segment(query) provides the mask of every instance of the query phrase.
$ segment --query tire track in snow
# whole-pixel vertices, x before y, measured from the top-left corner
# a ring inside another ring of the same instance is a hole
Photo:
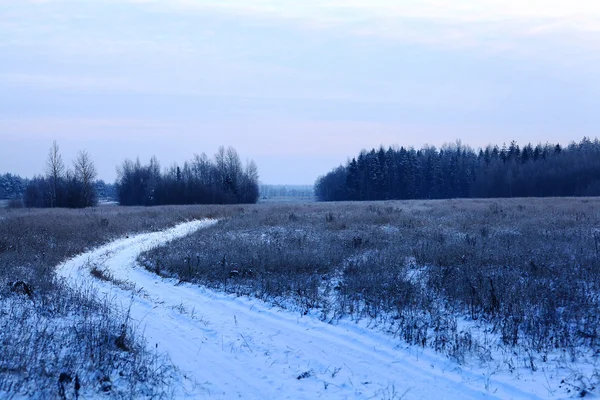
[[[214,224],[214,219],[184,223],[163,232],[143,234],[121,239],[71,259],[57,268],[57,273],[73,285],[90,285],[123,309],[129,309],[132,320],[140,327],[149,343],[167,354],[186,378],[177,394],[179,398],[311,399],[319,398],[338,399],[400,398],[403,394],[405,399],[479,399],[540,398],[518,387],[487,380],[493,390],[485,391],[485,377],[464,371],[443,357],[430,354],[417,357],[412,351],[394,348],[399,343],[389,337],[350,323],[331,325],[312,318],[268,307],[260,301],[240,298],[158,277],[136,264],[139,253]],[[89,271],[94,265],[107,271],[117,280],[128,284],[118,286],[93,278]]]

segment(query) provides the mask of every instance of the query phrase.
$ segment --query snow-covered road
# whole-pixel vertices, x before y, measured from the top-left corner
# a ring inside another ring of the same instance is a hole
[[[524,381],[499,382],[489,375],[471,372],[436,354],[412,348],[396,347],[399,341],[348,321],[333,326],[313,318],[268,307],[260,301],[230,296],[199,287],[166,280],[146,271],[135,262],[142,251],[168,242],[215,223],[212,219],[185,223],[164,232],[144,234],[121,239],[74,258],[59,266],[58,273],[73,285],[84,283],[94,286],[101,294],[113,299],[115,306],[130,307],[131,316],[151,345],[166,353],[187,378],[177,394],[178,398],[253,399],[498,399],[536,399],[544,396]],[[117,280],[132,284],[119,286],[92,277],[89,270],[94,266],[108,272]]]

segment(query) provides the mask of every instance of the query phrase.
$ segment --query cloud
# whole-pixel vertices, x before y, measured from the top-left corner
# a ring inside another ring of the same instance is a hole
[[[277,16],[292,18],[312,18],[343,19],[360,14],[365,15],[393,16],[419,18],[454,19],[465,21],[474,21],[515,18],[561,17],[565,15],[581,15],[600,14],[600,6],[592,2],[560,0],[532,0],[525,2],[518,0],[466,0],[451,2],[444,0],[405,0],[401,2],[389,0],[372,0],[367,3],[361,0],[306,0],[302,1],[260,0],[249,2],[241,0],[130,0],[134,3],[158,6],[168,5],[174,7],[203,10],[209,8]]]
[[[581,34],[600,34],[600,2],[571,0],[453,0],[371,0],[367,2],[360,0],[257,0],[253,1],[239,0],[130,0],[126,3],[110,0],[79,2],[71,0],[20,0],[18,6],[7,8],[4,18],[0,17],[0,24],[7,26],[17,20],[20,14],[30,11],[48,12],[54,22],[77,19],[86,21],[108,6],[123,8],[123,4],[130,4],[159,13],[215,13],[244,16],[248,18],[320,29],[335,29],[358,35],[369,34],[409,41],[432,43],[488,44],[490,37],[503,35],[510,38],[533,37],[555,33],[570,33],[571,37]],[[117,23],[128,18],[116,13],[113,17]],[[252,22],[240,20],[241,24]],[[91,11],[87,16],[86,9]]]
[[[465,0],[459,1],[437,0],[369,0],[308,0],[300,1],[263,0],[249,2],[244,0],[131,0],[136,3],[162,10],[205,13],[216,12],[243,16],[248,18],[312,29],[327,29],[358,36],[369,36],[409,43],[423,44],[453,49],[468,49],[473,48],[494,53],[511,51],[521,55],[544,56],[560,60],[560,50],[540,51],[536,41],[545,40],[563,47],[580,46],[590,49],[600,49],[600,2],[560,0]]]
[[[142,91],[143,88],[132,86],[128,80],[111,77],[84,76],[53,74],[7,73],[0,72],[0,85],[6,88],[11,87],[24,87],[47,90],[72,90],[76,91],[85,90],[97,90],[108,91],[113,90]]]
[[[404,0],[400,1],[388,0],[255,0],[130,0],[126,2],[114,0],[84,1],[65,0],[25,1],[8,0],[14,4],[0,16],[0,47],[13,46],[26,47],[33,51],[44,51],[67,59],[75,57],[119,57],[130,60],[155,57],[186,61],[201,57],[208,63],[234,65],[235,57],[244,60],[244,68],[248,68],[248,58],[255,50],[234,34],[249,29],[326,31],[324,35],[348,40],[365,38],[425,46],[448,51],[475,51],[484,54],[517,56],[527,60],[545,60],[565,65],[574,64],[585,65],[592,61],[600,48],[600,2],[560,0]],[[278,37],[258,38],[252,36],[246,39],[277,41]]]

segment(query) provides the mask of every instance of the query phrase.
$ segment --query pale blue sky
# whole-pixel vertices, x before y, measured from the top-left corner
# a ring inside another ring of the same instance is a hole
[[[256,160],[263,183],[309,183],[363,149],[381,145],[436,146],[459,139],[475,147],[504,142],[568,142],[595,135],[600,122],[600,2],[569,0],[403,0],[204,1],[193,0],[0,0],[0,172],[12,172],[27,176],[43,172],[46,153],[53,140],[57,140],[67,161],[80,149],[89,150],[103,179],[114,180],[116,165],[126,158],[157,156],[164,166],[189,159],[196,153],[214,154],[219,145],[234,146],[242,157]]]

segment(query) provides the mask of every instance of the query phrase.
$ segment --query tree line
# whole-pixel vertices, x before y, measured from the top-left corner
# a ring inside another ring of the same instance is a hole
[[[72,168],[67,168],[64,163],[58,145],[55,140],[50,150],[46,162],[46,176],[36,176],[28,182],[23,194],[23,204],[27,207],[52,208],[53,207],[82,208],[95,206],[98,202],[96,183],[97,174],[95,166],[89,154],[85,151],[80,151],[73,163]]]
[[[0,176],[0,200],[8,200],[12,207],[23,207],[23,199],[25,191],[31,181],[31,179],[21,177],[17,175],[9,173],[6,173]],[[94,182],[95,189],[99,200],[112,201],[116,201],[117,199],[115,185],[99,179]]]
[[[347,163],[318,178],[315,184],[315,194],[318,201],[469,198],[576,196],[600,196],[600,141],[584,137],[579,143],[573,142],[565,148],[558,144],[528,144],[521,148],[515,141],[501,147],[491,145],[477,151],[459,142],[445,145],[438,149],[432,146],[427,146],[419,150],[404,147],[396,148],[364,150]]]
[[[158,160],[153,156],[148,165],[142,165],[140,161],[125,160],[117,169],[118,177],[115,184],[109,184],[97,179],[96,168],[89,154],[85,151],[79,152],[71,168],[67,168],[62,158],[58,144],[54,142],[50,149],[47,157],[45,174],[27,180],[11,174],[0,175],[0,198],[10,199],[10,206],[20,206],[42,208],[62,207],[67,208],[80,208],[97,206],[99,198],[106,200],[116,200],[123,205],[210,204],[256,203],[259,196],[257,166],[252,160],[243,165],[237,152],[232,148],[220,148],[211,161],[205,154],[194,156],[193,160],[184,163],[182,167],[176,164],[162,171]]]
[[[261,199],[268,200],[290,198],[301,200],[312,200],[314,197],[314,185],[277,185],[261,184],[259,188]]]
[[[148,163],[144,165],[139,161],[125,160],[118,169],[117,188],[118,201],[122,205],[138,205],[219,204],[256,203],[259,197],[258,178],[258,170],[254,161],[249,161],[243,165],[237,152],[231,147],[226,149],[222,146],[211,160],[206,154],[195,155],[192,160],[185,162],[181,167],[176,164],[161,172],[160,162],[153,156]]]
[[[26,187],[28,183],[28,180],[20,177],[20,176],[9,173],[4,173],[6,174],[0,175],[0,199],[5,199],[9,200],[14,199],[21,199]]]

